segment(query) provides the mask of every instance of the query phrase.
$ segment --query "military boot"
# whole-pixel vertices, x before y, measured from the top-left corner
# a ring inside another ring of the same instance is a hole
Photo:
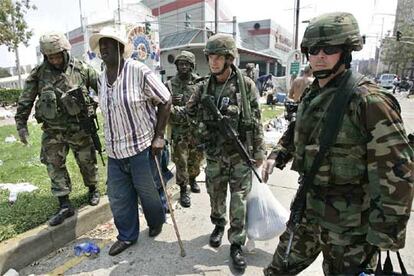
[[[233,265],[234,268],[240,271],[244,271],[247,265],[243,253],[241,246],[237,244],[231,244],[230,251],[230,255],[232,259]]]
[[[67,195],[65,196],[58,197],[60,208],[56,214],[49,219],[49,225],[51,226],[55,226],[61,224],[65,219],[70,217],[74,215],[74,209],[71,204]]]
[[[181,206],[187,208],[191,206],[191,201],[188,189],[187,190],[187,185],[184,185],[180,186],[180,202]]]
[[[200,188],[199,186],[194,178],[193,178],[188,182],[190,182],[191,192],[196,193],[200,193]]]
[[[211,247],[215,247],[216,248],[220,246],[222,242],[222,238],[224,233],[224,228],[225,227],[216,225],[210,237],[209,243]]]
[[[99,204],[100,198],[100,194],[96,187],[91,187],[90,189],[89,187],[88,198],[89,203],[91,206],[95,206]]]

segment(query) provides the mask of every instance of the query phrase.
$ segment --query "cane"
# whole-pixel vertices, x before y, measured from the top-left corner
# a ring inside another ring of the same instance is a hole
[[[156,155],[154,157],[156,163],[157,169],[162,186],[163,189],[165,193],[167,203],[170,211],[171,217],[173,224],[176,236],[180,247],[181,253],[180,255],[183,257],[187,256],[186,255],[182,241],[180,237],[179,231],[177,225],[174,215],[174,212],[171,203],[162,174],[160,167],[159,161]]]

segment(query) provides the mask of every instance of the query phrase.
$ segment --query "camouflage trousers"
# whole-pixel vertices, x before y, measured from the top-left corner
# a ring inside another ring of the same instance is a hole
[[[47,166],[48,174],[51,180],[51,191],[54,196],[61,196],[68,195],[71,190],[71,180],[66,165],[66,158],[70,148],[73,153],[80,170],[85,186],[90,187],[96,187],[98,180],[98,169],[95,149],[91,138],[84,131],[72,132],[68,132],[56,130],[45,130],[42,135],[40,161]]]
[[[226,207],[227,187],[230,186],[230,207],[229,209],[230,227],[228,231],[228,239],[231,244],[235,244],[244,245],[246,238],[246,197],[251,189],[251,179],[252,177],[250,169],[243,161],[232,162],[223,157],[219,159],[214,159],[207,158],[206,177],[206,181],[207,191],[210,197],[211,213],[210,217],[213,224],[224,227],[226,224]]]
[[[323,255],[323,262],[322,266],[325,275],[359,275],[361,271],[368,272],[373,272],[373,268],[375,268],[377,256],[377,247],[367,243],[365,235],[351,236],[351,235],[335,233],[320,226],[308,223],[304,220],[295,233],[293,239],[287,267],[283,261],[290,235],[288,229],[280,236],[280,240],[273,256],[272,262],[268,267],[264,269],[264,275],[268,276],[273,275],[294,275],[298,274],[309,266],[316,259],[321,251]]]
[[[185,186],[189,184],[190,180],[195,179],[199,175],[201,162],[203,161],[204,155],[202,151],[196,148],[196,144],[194,141],[190,141],[190,138],[182,136],[175,138],[172,142],[172,146],[173,150],[172,155],[172,159],[176,166],[176,184],[180,186]]]

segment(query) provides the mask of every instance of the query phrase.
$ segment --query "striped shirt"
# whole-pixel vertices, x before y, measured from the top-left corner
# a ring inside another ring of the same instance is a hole
[[[130,59],[125,61],[123,69],[113,84],[109,86],[105,69],[98,80],[99,102],[104,118],[104,130],[106,150],[108,156],[115,159],[120,159],[134,156],[150,146],[154,136],[157,119],[157,110],[156,106],[161,103],[166,103],[170,97],[170,93],[168,90],[153,72],[143,63]]]

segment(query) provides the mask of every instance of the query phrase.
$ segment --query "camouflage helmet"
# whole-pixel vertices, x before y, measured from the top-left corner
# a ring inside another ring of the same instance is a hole
[[[245,70],[253,70],[255,68],[255,64],[253,63],[247,63],[245,68],[247,69]]]
[[[215,34],[209,38],[206,44],[204,51],[205,55],[213,54],[222,55],[230,55],[234,58],[238,57],[238,53],[235,41],[232,36],[223,34]]]
[[[54,54],[61,52],[65,50],[69,51],[71,48],[71,46],[69,42],[63,33],[55,32],[51,32],[41,36],[39,41],[40,47],[40,52],[45,55],[49,55]]]
[[[174,64],[177,65],[177,62],[180,61],[180,60],[189,62],[194,68],[195,66],[195,55],[191,52],[183,50],[179,55],[177,55],[174,61]]]
[[[343,12],[337,12],[333,13],[329,13],[321,15],[312,19],[306,29],[303,38],[301,45],[301,49],[302,53],[308,53],[309,48],[315,46],[324,46],[343,45],[351,51],[358,51],[362,49],[363,45],[362,38],[360,34],[358,24],[355,18],[352,14]]]

